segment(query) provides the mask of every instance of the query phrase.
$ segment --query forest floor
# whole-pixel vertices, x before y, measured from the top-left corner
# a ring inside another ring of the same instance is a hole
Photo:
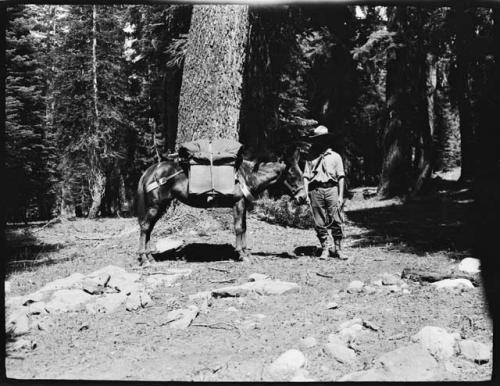
[[[31,330],[28,337],[36,342],[36,348],[6,356],[7,377],[23,379],[88,379],[218,381],[258,381],[267,379],[266,367],[288,349],[298,349],[306,356],[309,377],[318,381],[333,381],[353,371],[369,368],[373,360],[382,354],[410,344],[411,337],[425,326],[437,326],[482,343],[491,344],[493,331],[482,286],[464,291],[439,291],[431,285],[407,281],[408,291],[379,290],[372,293],[349,293],[345,290],[351,281],[360,280],[369,285],[385,272],[399,276],[405,267],[444,271],[471,254],[472,231],[468,223],[472,215],[470,192],[450,182],[448,186],[428,199],[417,202],[379,201],[373,198],[348,201],[344,253],[350,260],[319,260],[314,254],[317,241],[313,230],[293,229],[267,223],[250,214],[248,222],[248,241],[254,261],[246,263],[234,261],[232,218],[227,210],[187,210],[172,221],[166,216],[157,225],[152,238],[171,237],[183,239],[186,245],[182,259],[166,259],[147,269],[160,271],[172,268],[190,268],[193,272],[170,287],[160,286],[151,295],[153,305],[134,311],[119,310],[113,313],[89,314],[83,311],[50,315],[50,330]],[[7,264],[6,280],[10,283],[10,297],[32,293],[47,283],[78,272],[86,274],[110,264],[122,267],[131,272],[141,272],[136,264],[137,227],[135,218],[63,221],[45,226],[9,227],[7,235],[10,247],[10,259]],[[300,292],[269,296],[254,295],[212,299],[207,309],[200,313],[191,326],[184,330],[171,329],[165,321],[168,311],[189,305],[189,295],[233,284],[221,284],[225,280],[237,284],[246,282],[252,273],[262,273],[279,280],[296,283],[300,286]],[[378,327],[377,331],[367,330],[356,342],[357,359],[350,363],[338,363],[324,350],[328,335],[342,322],[353,318],[367,320]],[[448,362],[446,371],[435,380],[474,381],[491,379],[492,361],[479,365],[455,354]],[[316,343],[305,345],[301,339],[315,337]],[[339,306],[335,309],[327,309],[326,304],[334,300]]]

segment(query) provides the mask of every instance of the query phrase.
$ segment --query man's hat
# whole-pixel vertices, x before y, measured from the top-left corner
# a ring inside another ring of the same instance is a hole
[[[316,127],[310,135],[309,137],[312,138],[314,138],[327,135],[329,134],[329,131],[327,127],[322,125],[320,125]]]

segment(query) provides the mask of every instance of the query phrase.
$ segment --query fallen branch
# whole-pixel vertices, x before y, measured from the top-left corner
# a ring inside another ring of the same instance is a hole
[[[215,283],[219,284],[224,283],[234,283],[236,280],[236,278],[229,278],[231,279],[217,280],[209,280],[210,283]]]
[[[212,270],[226,273],[230,273],[230,271],[224,269],[213,267],[208,267],[208,269]]]
[[[458,272],[452,271],[444,272],[432,271],[420,269],[405,268],[402,272],[401,278],[421,282],[428,282],[430,283],[440,281],[446,279],[456,279],[461,278],[470,280],[473,285],[477,287],[480,284],[481,280],[480,274],[468,274],[464,272]]]
[[[195,324],[191,324],[192,327],[204,327],[214,329],[232,330],[236,330],[239,334],[240,332],[240,331],[238,327],[232,324],[224,322],[216,322],[218,323],[208,324],[199,324],[201,323]],[[223,326],[226,325],[230,327],[228,328]]]
[[[40,231],[46,227],[57,222],[61,221],[60,217],[55,217],[57,218],[52,219],[47,222],[41,227],[35,230],[33,230],[33,233],[36,233]]]
[[[113,237],[114,236],[97,237],[93,237],[81,236],[75,235],[75,238],[83,240],[94,240],[96,241],[109,239]]]
[[[29,260],[17,260],[8,262],[9,265],[22,264],[31,263],[36,264],[40,264],[51,261],[58,261],[58,262],[67,260],[71,260],[75,258],[76,257],[70,256],[66,257],[58,258],[57,259],[53,258],[47,258],[36,260],[37,259]]]
[[[334,276],[327,274],[319,272],[316,272],[316,275],[327,278],[334,278]]]

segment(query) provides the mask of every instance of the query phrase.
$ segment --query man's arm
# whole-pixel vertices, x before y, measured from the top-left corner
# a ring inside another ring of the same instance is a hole
[[[341,207],[343,206],[344,188],[344,176],[339,176],[338,185],[339,189],[338,200],[338,206]]]

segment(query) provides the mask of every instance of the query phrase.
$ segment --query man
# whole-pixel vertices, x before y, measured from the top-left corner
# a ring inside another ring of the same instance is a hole
[[[306,160],[304,172],[304,186],[307,196],[307,200],[310,205],[315,224],[315,229],[322,248],[320,259],[326,259],[330,256],[344,260],[348,258],[340,254],[343,232],[342,228],[343,216],[342,211],[344,192],[344,170],[341,156],[330,148],[329,143],[330,135],[327,127],[319,125],[314,131],[311,137],[313,143],[310,160]],[[328,232],[331,228],[333,243]]]

